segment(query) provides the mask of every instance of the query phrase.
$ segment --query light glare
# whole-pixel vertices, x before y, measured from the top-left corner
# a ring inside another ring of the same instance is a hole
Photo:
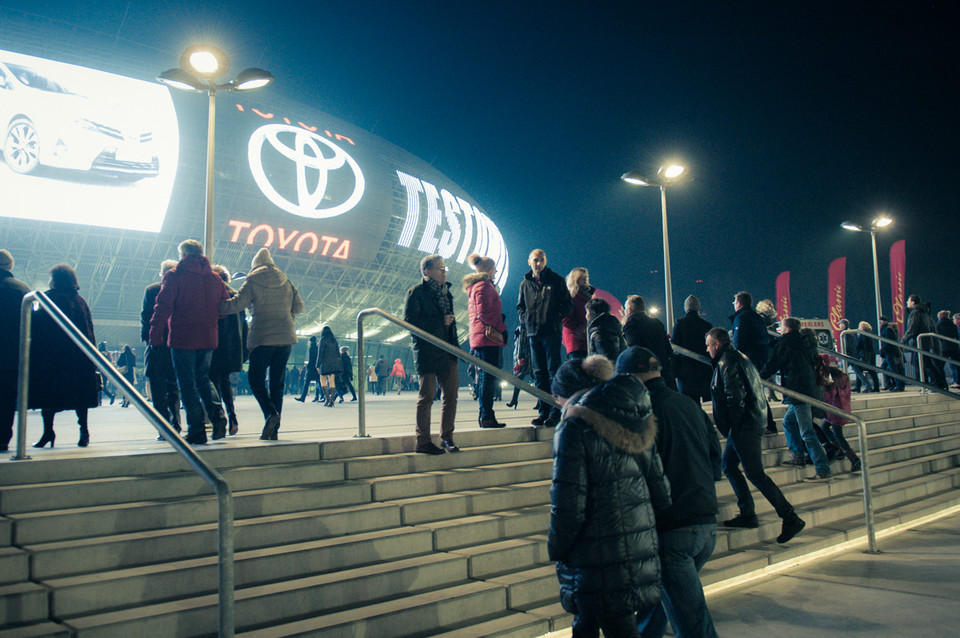
[[[893,222],[893,219],[884,215],[880,217],[874,221],[874,225],[879,228],[885,227],[889,225]]]
[[[682,175],[685,171],[685,167],[681,165],[668,165],[664,170],[664,176],[670,179],[673,179]]]
[[[189,63],[192,69],[197,72],[206,75],[210,75],[216,73],[219,69],[220,65],[217,56],[212,52],[204,50],[200,50],[190,54],[189,59]]]

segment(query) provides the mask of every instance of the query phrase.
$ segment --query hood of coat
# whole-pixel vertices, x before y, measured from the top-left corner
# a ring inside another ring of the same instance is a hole
[[[268,288],[278,288],[286,285],[288,280],[285,274],[276,266],[272,264],[266,264],[258,267],[253,270],[247,275],[246,280],[251,283]]]
[[[651,449],[656,441],[657,425],[648,391],[644,385],[637,377],[630,375],[618,375],[606,382],[572,397],[563,409],[563,418],[577,418],[588,424],[605,440],[618,449],[630,454],[640,454]]]
[[[493,277],[490,273],[484,272],[477,272],[475,273],[471,273],[463,277],[463,291],[467,293],[472,286],[483,281],[493,281]]]
[[[197,254],[191,254],[185,256],[177,263],[176,270],[183,272],[203,273],[208,272],[212,272],[210,264],[208,260],[205,256]]]

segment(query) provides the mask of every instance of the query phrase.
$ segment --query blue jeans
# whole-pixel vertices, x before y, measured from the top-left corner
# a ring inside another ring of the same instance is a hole
[[[639,627],[644,638],[661,638],[664,634],[668,618],[675,638],[716,638],[717,634],[704,598],[702,585],[698,573],[712,554],[716,539],[716,523],[682,527],[661,533],[659,537],[660,542],[659,555],[661,567],[662,593],[661,605],[654,608],[646,617],[640,619]]]
[[[883,357],[880,368],[905,377],[904,363],[902,358]],[[890,390],[896,389],[903,390],[905,385],[904,381],[891,377],[885,376],[885,389]]]
[[[828,477],[831,473],[829,462],[813,427],[811,408],[810,404],[795,404],[791,403],[783,417],[783,427],[788,446],[796,458],[803,459],[805,455],[801,442],[812,460],[818,474]]]
[[[477,393],[479,401],[479,416],[480,420],[495,419],[493,405],[496,388],[496,384],[500,382],[497,378],[478,367],[477,372]],[[498,368],[501,364],[500,358],[501,346],[483,346],[474,349],[474,355],[486,363]]]
[[[258,403],[265,419],[275,414],[280,415],[282,411],[282,405],[285,383],[286,366],[291,350],[291,346],[259,346],[250,351],[248,374],[248,378],[252,392]],[[266,376],[268,368],[270,377],[269,393],[266,384]]]
[[[562,361],[561,354],[561,335],[557,333],[543,335],[535,335],[529,337],[533,374],[536,387],[551,395],[551,381]],[[541,418],[552,417],[559,421],[560,413],[559,408],[553,408],[547,403],[539,402],[539,414]]]
[[[204,409],[214,425],[217,419],[223,418],[223,411],[218,394],[209,378],[209,369],[213,350],[191,350],[171,349],[172,357],[182,402],[185,408],[188,427],[187,437],[193,440],[207,440],[204,425]]]

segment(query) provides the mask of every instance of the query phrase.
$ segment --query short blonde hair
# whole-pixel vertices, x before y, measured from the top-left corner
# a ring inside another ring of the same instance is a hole
[[[864,331],[872,331],[872,327],[869,323],[865,321],[861,321],[858,325],[859,330]]]
[[[571,296],[575,296],[580,289],[579,280],[581,276],[587,278],[587,285],[589,285],[589,273],[587,269],[582,267],[578,267],[571,270],[566,277],[566,284]]]

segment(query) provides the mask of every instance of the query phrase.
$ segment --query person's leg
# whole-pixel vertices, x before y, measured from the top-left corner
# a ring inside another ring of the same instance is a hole
[[[659,552],[663,592],[661,603],[650,614],[651,621],[657,621],[660,617],[668,618],[675,637],[680,638],[717,636],[704,596],[699,571],[712,554],[716,539],[716,524],[689,526],[661,533]],[[641,630],[644,638],[659,638],[664,635],[665,622],[649,622]]]
[[[13,429],[16,412],[17,400],[18,370],[14,369],[0,370],[0,452],[8,450],[13,434]]]
[[[431,443],[431,412],[432,404],[436,395],[438,386],[437,374],[421,374],[419,377],[419,387],[420,385],[416,410],[416,428],[417,442],[418,446]]]
[[[547,354],[545,344],[543,339],[537,336],[529,337],[532,372],[534,380],[534,385],[539,389],[549,394],[551,392],[550,387],[550,383],[551,375],[548,369]],[[539,420],[544,421],[550,416],[550,405],[540,402],[538,406],[539,414]]]
[[[495,421],[493,403],[497,378],[483,370],[479,368],[478,373],[479,397],[479,420]],[[495,367],[499,367],[500,350],[499,346],[486,346],[475,349],[475,355],[483,361]]]
[[[729,481],[736,496],[740,517],[747,518],[755,517],[755,507],[753,498],[743,474],[740,470],[740,456],[732,434],[727,437],[722,456],[722,471]]]
[[[600,633],[600,625],[599,618],[595,616],[580,614],[575,614],[572,623],[571,629],[573,638],[598,638]]]
[[[799,426],[794,404],[788,404],[788,408],[783,417],[782,424],[787,444],[793,456],[794,460],[803,462],[805,454],[802,448],[802,440],[800,434]]]
[[[547,380],[547,384],[546,393],[551,394],[550,385],[557,371],[562,363],[561,348],[561,338],[560,333],[547,338],[544,345],[547,359],[547,365],[549,376]],[[555,425],[559,423],[561,417],[561,413],[559,407],[550,407],[549,418],[550,424]]]
[[[778,487],[765,473],[762,463],[762,452],[760,436],[753,434],[740,435],[734,433],[731,438],[735,439],[737,451],[747,479],[755,486],[774,508],[780,519],[790,519],[796,516],[793,506],[786,499]]]
[[[794,411],[799,425],[800,435],[815,467],[818,475],[825,476],[829,476],[831,472],[828,458],[814,430],[810,404],[793,404]]]
[[[249,356],[248,379],[252,393],[257,401],[265,419],[277,414],[266,386],[266,371],[268,367],[271,353],[268,346],[258,346],[251,351]]]
[[[197,351],[195,376],[197,381],[197,389],[204,408],[212,426],[212,438],[216,439],[223,438],[226,434],[228,422],[220,397],[209,377],[209,370],[212,357],[212,350]]]
[[[196,360],[198,356],[198,351],[171,349],[172,358],[182,402],[186,411],[187,429],[186,440],[191,443],[205,443],[207,438],[204,426],[204,415],[197,389],[196,380]]]
[[[902,376],[906,376],[904,362],[902,358],[898,358],[891,362],[892,367],[892,371]],[[901,379],[894,379],[895,388],[899,391],[904,390],[906,383]]]
[[[79,434],[78,447],[87,447],[89,443],[88,416],[88,408],[77,408],[75,412],[77,416],[79,429]]]
[[[452,443],[458,399],[459,377],[459,367],[456,359],[451,358],[448,369],[442,374],[437,375],[437,380],[442,389],[441,410],[441,439]]]
[[[291,346],[271,346],[269,356],[270,382],[270,399],[277,414],[281,414],[282,410],[283,398],[285,385],[286,367],[291,351]]]
[[[43,424],[43,432],[41,438],[33,447],[42,448],[48,443],[53,447],[55,442],[54,419],[56,412],[55,410],[41,409],[41,412]]]

